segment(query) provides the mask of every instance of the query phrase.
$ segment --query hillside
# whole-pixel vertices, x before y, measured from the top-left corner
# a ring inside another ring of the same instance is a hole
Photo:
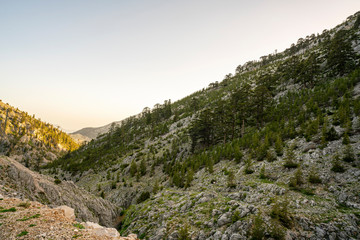
[[[330,30],[325,30],[320,34],[313,34],[301,39],[283,52],[261,57],[260,61],[251,61],[237,67],[234,74],[229,74],[220,82],[212,83],[207,87],[174,103],[168,100],[152,109],[145,108],[142,113],[124,120],[117,126],[110,127],[108,132],[48,165],[44,172],[63,179],[70,179],[91,192],[127,209],[119,227],[121,233],[135,232],[143,239],[225,239],[354,239],[360,239],[360,200],[359,196],[360,164],[360,63],[360,13],[356,13],[341,24]]]
[[[35,115],[31,116],[27,113],[4,103],[0,99],[0,154],[8,156],[12,156],[25,165],[34,169],[38,169],[43,165],[53,160],[67,152],[77,149],[79,146],[70,136],[51,124],[43,122],[39,119],[35,118]]]

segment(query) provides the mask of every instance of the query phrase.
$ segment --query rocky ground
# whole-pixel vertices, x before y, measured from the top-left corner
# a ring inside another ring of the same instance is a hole
[[[8,198],[0,195],[0,239],[5,239],[9,240],[16,239],[42,239],[65,240],[69,239],[116,240],[135,240],[137,239],[136,235],[130,235],[127,237],[121,237],[116,229],[102,227],[95,223],[90,222],[80,223],[75,220],[74,210],[65,206],[53,209],[38,202],[25,200],[25,201],[15,198]]]

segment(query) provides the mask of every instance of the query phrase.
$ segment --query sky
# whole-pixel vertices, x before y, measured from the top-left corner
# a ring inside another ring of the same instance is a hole
[[[85,127],[98,127],[140,113],[144,107],[151,107],[170,98],[173,102],[207,86],[213,82],[223,80],[226,74],[235,72],[237,66],[271,53],[283,51],[300,38],[332,28],[341,23],[349,16],[360,10],[359,0],[182,0],[56,0],[0,0],[0,99],[42,120],[59,126],[70,133]]]

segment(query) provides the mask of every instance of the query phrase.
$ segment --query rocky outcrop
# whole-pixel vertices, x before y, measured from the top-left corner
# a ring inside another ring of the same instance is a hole
[[[10,186],[25,197],[31,200],[35,200],[50,206],[57,206],[66,205],[75,209],[75,215],[78,220],[96,222],[106,226],[114,226],[117,224],[116,220],[118,209],[110,202],[95,196],[84,190],[78,187],[72,181],[56,181],[52,178],[29,170],[18,162],[8,157],[0,156],[0,175],[2,178],[3,185]]]

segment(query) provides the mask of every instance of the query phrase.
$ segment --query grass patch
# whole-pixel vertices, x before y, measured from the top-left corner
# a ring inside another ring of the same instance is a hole
[[[7,209],[1,209],[0,212],[16,212],[16,208],[14,207]]]
[[[25,217],[21,219],[17,219],[16,221],[26,221],[32,219],[41,217],[40,216],[40,214],[36,214],[34,215],[29,217]]]
[[[74,227],[81,229],[85,229],[85,228],[82,224],[78,223],[73,224]]]
[[[267,178],[264,178],[259,180],[261,183],[267,183],[272,184],[275,182],[273,181],[272,181]]]
[[[37,225],[35,224],[30,224],[29,227],[33,227]]]
[[[313,189],[306,188],[302,188],[301,190],[300,188],[300,192],[306,195],[310,196],[314,196],[315,194]]]
[[[26,231],[23,231],[16,236],[19,237],[24,236],[28,234],[29,233],[25,230]]]

